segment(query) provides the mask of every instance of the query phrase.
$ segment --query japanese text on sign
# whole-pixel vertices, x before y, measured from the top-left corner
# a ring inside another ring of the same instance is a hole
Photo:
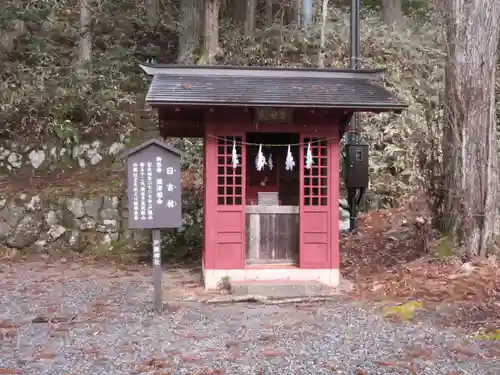
[[[148,220],[153,220],[153,163],[148,161],[147,166],[147,214]]]
[[[159,195],[158,196],[159,192],[157,189],[157,194],[158,204],[162,204],[163,202],[163,179],[158,179],[157,182],[157,186],[159,186],[158,184],[158,180],[159,180],[161,188],[161,194]],[[177,206],[177,202],[175,200],[171,199],[167,199],[165,206],[168,208],[173,208]],[[166,191],[169,192],[173,192],[176,187],[175,185],[170,182],[166,185]],[[174,175],[175,171],[176,172],[174,168],[170,166],[166,168],[166,174],[170,176],[170,175]]]
[[[162,205],[163,203],[163,179],[161,178],[157,178],[156,181],[156,201],[157,205]]]
[[[129,228],[136,229],[180,228],[183,224],[182,216],[181,175],[181,152],[158,140],[150,140],[128,152],[127,157],[128,180]]]
[[[131,180],[133,181],[132,185],[132,191],[133,203],[132,201],[133,206],[134,220],[138,220],[139,218],[139,212],[138,191],[138,165],[137,163],[133,163],[132,168],[133,179]]]
[[[167,199],[165,202],[165,192],[164,188],[166,187],[166,192],[173,192],[176,186],[170,182],[164,185],[164,180],[161,176],[163,169],[163,162],[162,158],[158,156],[156,159],[156,172],[158,176],[155,181],[155,203],[161,207],[165,203],[164,207],[171,208],[175,207],[178,203],[172,199]],[[150,164],[152,169],[152,163],[148,162],[148,193],[150,193],[152,198],[152,179],[150,184],[150,175],[152,176],[152,170],[150,174]],[[165,171],[167,175],[172,175],[175,173],[175,169],[172,167],[167,167]],[[150,207],[148,205],[148,216],[150,211]],[[149,195],[148,197],[148,204],[150,204]],[[151,197],[151,205],[152,203],[152,199]],[[151,211],[152,213],[152,206]]]
[[[159,155],[157,158],[156,156],[156,171],[159,175],[162,171],[162,159]]]
[[[153,243],[153,264],[156,265],[160,265],[161,254],[160,241],[158,240],[154,240]]]
[[[168,201],[167,199],[166,206],[168,208],[172,208],[176,206],[177,204],[178,203],[174,201],[176,200],[169,199]],[[166,184],[167,192],[173,192],[176,186],[171,183]],[[168,172],[168,167],[167,169],[167,174]],[[171,169],[173,169],[172,167]]]
[[[142,162],[139,164],[140,188],[140,220],[146,220],[146,191],[145,170],[145,164],[146,163]]]
[[[177,188],[171,181],[164,185],[164,179],[160,177],[163,170],[163,161],[161,157],[156,157],[156,162],[155,169],[158,176],[155,180],[155,183],[153,187],[153,162],[149,161],[146,163],[142,162],[133,164],[133,198],[134,220],[154,220],[154,215],[153,202],[159,206],[163,206],[167,208],[172,208],[176,207],[178,203],[173,199],[165,199],[165,187],[167,192],[172,192]],[[172,167],[165,168],[166,175],[173,175],[176,170]]]

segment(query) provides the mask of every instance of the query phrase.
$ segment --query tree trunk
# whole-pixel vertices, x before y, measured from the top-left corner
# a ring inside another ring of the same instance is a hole
[[[497,57],[498,38],[500,31],[500,2],[496,0],[448,0],[446,5],[448,17],[447,34],[448,55],[445,73],[445,129],[443,141],[445,182],[444,186],[445,198],[442,221],[442,227],[453,239],[456,245],[467,250],[469,256],[485,256],[492,247],[496,230],[499,204],[498,185],[499,181],[496,125],[495,120],[495,72]]]
[[[302,2],[301,0],[291,0],[291,12],[292,14],[290,22],[298,26],[300,25],[300,14],[301,10]]]
[[[402,8],[402,4],[401,0],[382,0],[382,12],[384,21],[387,25],[391,26],[395,26],[401,28],[406,25],[406,19],[403,13]]]
[[[146,0],[146,10],[149,24],[152,25],[156,25],[157,21],[158,21],[159,1],[157,0]]]
[[[320,34],[320,49],[318,57],[318,65],[320,68],[324,68],[324,57],[326,31],[326,27],[328,12],[328,0],[323,0],[322,9],[321,31]]]
[[[180,19],[178,23],[178,33],[179,37],[178,41],[179,47],[179,53],[176,61],[181,64],[191,64],[195,62],[194,54],[198,47],[200,42],[201,33],[203,24],[202,20],[203,4],[198,0],[181,0]]]
[[[306,28],[311,27],[313,24],[313,0],[302,0],[302,4],[301,23],[301,27]]]
[[[245,28],[245,32],[246,36],[252,39],[255,37],[256,18],[257,6],[257,0],[247,0],[246,3],[246,13]]]
[[[265,0],[265,21],[267,26],[271,26],[274,22],[273,4],[273,0]]]
[[[92,48],[91,27],[92,17],[91,8],[88,0],[79,0],[80,16],[80,32],[79,51],[79,55],[78,60],[79,64],[83,64],[91,60],[92,54]]]
[[[232,0],[232,1],[228,3],[228,5],[230,16],[233,22],[236,26],[241,27],[246,24],[247,14],[247,7],[249,6],[243,7],[241,5],[241,1],[243,0]],[[251,1],[252,0],[247,0],[247,2]]]
[[[221,0],[205,0],[205,9],[204,32],[204,43],[203,54],[198,63],[201,64],[215,64],[217,55],[220,53],[219,40],[219,15]]]
[[[433,4],[435,8],[438,12],[443,13],[446,11],[446,1],[449,1],[447,0],[434,0],[430,3]]]

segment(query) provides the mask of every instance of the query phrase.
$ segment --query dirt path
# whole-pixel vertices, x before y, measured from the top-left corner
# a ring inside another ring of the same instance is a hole
[[[88,264],[55,263],[50,265],[32,262],[0,265],[0,374],[62,375],[67,374],[129,375],[134,373],[155,374],[341,374],[499,374],[500,345],[494,342],[481,342],[470,339],[457,329],[438,329],[430,323],[396,324],[385,321],[374,307],[369,307],[361,302],[341,300],[313,305],[264,306],[255,304],[209,305],[192,302],[181,302],[183,298],[201,294],[198,275],[180,270],[168,272],[165,299],[172,301],[170,311],[159,317],[151,311],[151,272],[147,267],[131,271]]]

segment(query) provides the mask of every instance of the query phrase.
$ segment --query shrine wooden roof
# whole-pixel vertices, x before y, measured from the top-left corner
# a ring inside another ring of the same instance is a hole
[[[398,111],[408,107],[407,103],[400,99],[378,83],[383,77],[385,69],[361,70],[341,69],[276,68],[254,67],[163,65],[159,64],[142,64],[141,67],[145,73],[153,77],[146,98],[147,103],[154,106],[171,105],[190,106],[278,106],[294,108],[306,107],[313,108],[341,108],[362,111]]]

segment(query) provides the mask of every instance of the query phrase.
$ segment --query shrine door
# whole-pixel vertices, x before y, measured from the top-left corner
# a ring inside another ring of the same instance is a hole
[[[300,162],[300,220],[300,268],[330,268],[332,257],[332,227],[331,202],[332,196],[331,191],[334,187],[332,185],[333,178],[332,173],[339,168],[329,164],[332,160],[332,148],[326,139],[316,136],[312,136],[301,134]],[[305,158],[310,141],[313,163],[309,170],[305,166]]]
[[[245,267],[245,154],[246,150],[244,146],[245,138],[245,133],[227,135],[227,134],[212,133],[212,138],[206,139],[210,149],[206,155],[206,183],[209,190],[206,197],[209,208],[205,221],[205,235],[209,236],[208,241],[211,248],[211,260],[205,263],[210,263],[211,268],[222,269],[239,269]],[[233,148],[235,148],[239,164],[235,167],[233,165]]]

